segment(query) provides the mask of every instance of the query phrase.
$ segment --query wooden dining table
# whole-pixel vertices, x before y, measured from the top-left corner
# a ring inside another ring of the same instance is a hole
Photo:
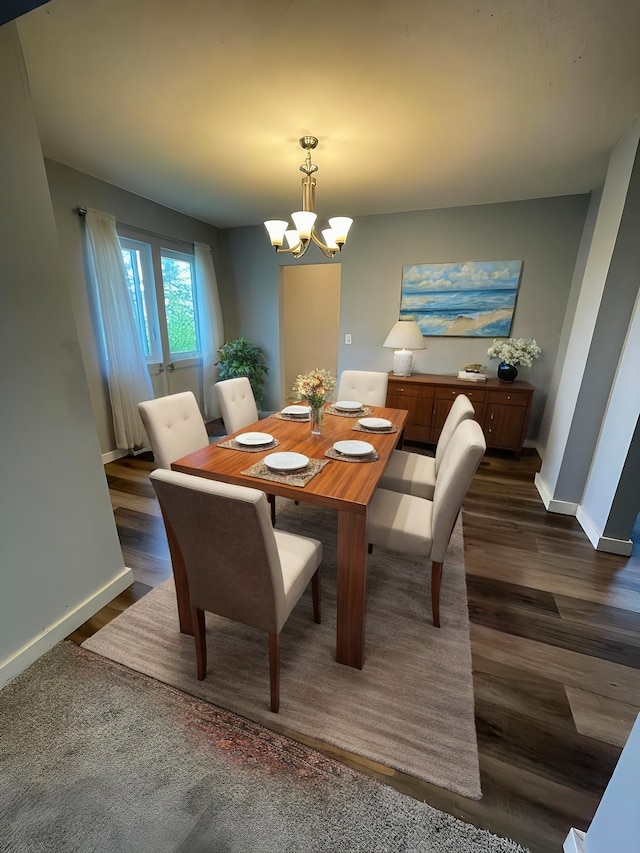
[[[337,599],[336,660],[342,664],[361,669],[364,663],[365,643],[367,553],[367,512],[378,483],[401,436],[409,412],[405,410],[371,406],[368,416],[388,419],[397,428],[395,432],[364,432],[353,429],[359,418],[328,413],[326,405],[321,435],[311,435],[310,423],[283,419],[271,415],[184,457],[171,463],[172,470],[234,484],[257,488],[268,494],[330,508],[337,511]],[[364,440],[373,445],[378,455],[377,461],[348,461],[332,459],[302,487],[242,473],[270,453],[288,451],[301,453],[312,459],[326,460],[325,453],[338,440]],[[181,556],[171,530],[167,529],[177,593],[180,630],[184,633],[193,634],[187,579]],[[229,449],[221,445],[245,432],[261,432],[270,434],[279,442],[278,446],[257,452]],[[312,538],[314,532],[311,528],[307,533]]]

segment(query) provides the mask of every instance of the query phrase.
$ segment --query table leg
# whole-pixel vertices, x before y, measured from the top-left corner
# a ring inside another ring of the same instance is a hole
[[[356,668],[362,669],[364,662],[366,607],[366,564],[367,558],[366,525],[366,516],[352,513],[338,511],[337,561],[337,620],[336,659],[339,663]]]

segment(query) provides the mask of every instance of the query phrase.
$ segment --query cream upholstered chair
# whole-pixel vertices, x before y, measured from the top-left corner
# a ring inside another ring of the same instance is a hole
[[[348,370],[344,370],[341,375],[336,398],[338,400],[354,400],[364,404],[382,407],[386,405],[386,398],[388,378],[388,374],[383,372]]]
[[[170,468],[171,462],[184,456],[209,444],[209,437],[194,394],[189,391],[166,396],[138,403],[138,410],[149,439],[156,464],[161,468]]]
[[[290,613],[311,580],[315,622],[320,623],[320,566],[322,558],[322,545],[318,540],[273,530],[270,522],[266,498],[261,491],[171,471],[157,470],[150,475],[166,525],[170,525],[182,555],[186,571],[193,620],[198,680],[204,680],[206,672],[205,610],[269,633],[269,645],[271,711],[278,712],[280,670],[279,635]]]
[[[439,601],[443,563],[454,526],[466,494],[486,448],[485,439],[481,428],[475,420],[467,419],[458,425],[444,453],[439,469],[432,501],[420,497],[382,489],[377,490],[371,502],[367,530],[369,543],[391,550],[422,556],[431,561],[431,594],[433,622],[436,627],[440,627]]]
[[[435,484],[441,462],[449,442],[459,424],[466,419],[474,419],[475,412],[467,395],[460,394],[455,399],[443,426],[436,448],[435,457],[427,456],[402,450],[394,450],[379,484],[379,488],[418,496],[429,500],[433,499]]]
[[[248,377],[238,377],[227,380],[222,380],[215,383],[222,416],[227,434],[235,432],[257,421],[259,417],[255,398]],[[276,502],[275,495],[268,495],[271,512],[272,523],[276,524]]]
[[[228,434],[232,433],[255,422],[259,419],[255,398],[248,377],[239,377],[220,381],[215,383],[216,390],[225,427]]]

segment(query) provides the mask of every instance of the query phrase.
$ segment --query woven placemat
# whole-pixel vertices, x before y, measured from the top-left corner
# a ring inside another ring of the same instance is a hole
[[[276,412],[271,416],[277,419],[305,423],[309,423],[310,419],[310,415],[299,417],[301,416],[294,416],[283,414],[280,412]]]
[[[369,407],[364,407],[357,411],[349,412],[336,409],[334,405],[332,405],[325,409],[325,413],[341,417],[354,418],[358,418],[366,416],[372,413],[373,410]]]
[[[216,444],[219,447],[253,453],[260,452],[273,449],[280,444],[279,440],[275,439],[271,442],[272,443],[254,446],[250,446],[238,443],[235,439],[229,439],[229,440]]]
[[[280,473],[270,470],[263,461],[258,462],[242,472],[242,474],[249,476],[281,483],[294,486],[303,487],[328,464],[328,460],[310,459],[308,465],[300,471],[289,473]]]
[[[351,456],[339,453],[334,448],[330,448],[325,452],[325,456],[331,459],[347,462],[371,462],[376,461],[380,458],[376,450],[366,456]]]
[[[364,427],[358,423],[357,423],[352,427],[352,431],[359,431],[371,434],[383,434],[394,433],[398,431],[397,427],[393,425],[387,428],[381,429],[372,429]]]

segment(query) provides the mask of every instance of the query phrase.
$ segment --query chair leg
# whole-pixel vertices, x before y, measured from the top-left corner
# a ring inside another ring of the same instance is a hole
[[[276,496],[272,494],[268,494],[267,497],[270,505],[271,513],[271,518],[272,526],[276,526]]]
[[[370,542],[368,545],[368,554],[372,554],[373,552],[373,546]]]
[[[278,713],[279,709],[280,675],[279,635],[270,633],[269,636],[269,654],[270,676],[270,708],[273,713]]]
[[[314,620],[317,624],[321,624],[321,581],[320,568],[319,566],[312,578],[312,592],[314,616]]]
[[[440,590],[443,564],[440,562],[432,561],[431,584],[432,613],[434,626],[440,629],[440,615],[439,610]]]
[[[203,610],[192,607],[192,619],[193,625],[197,667],[197,680],[204,680],[206,673],[207,655],[206,644],[205,621],[205,614]]]

